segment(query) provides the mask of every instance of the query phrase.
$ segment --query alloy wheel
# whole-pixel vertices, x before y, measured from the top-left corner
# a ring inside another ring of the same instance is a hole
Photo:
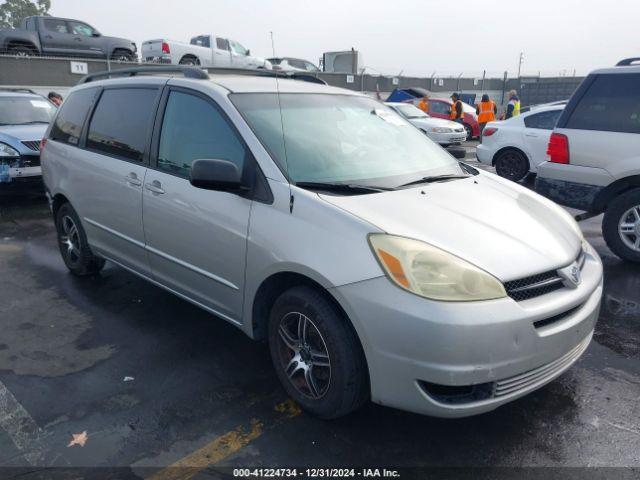
[[[626,211],[620,218],[618,229],[619,234],[621,239],[626,246],[636,252],[640,252],[640,205],[637,205]]]
[[[61,222],[63,233],[60,237],[60,243],[65,248],[65,252],[68,258],[71,263],[77,263],[81,256],[80,239],[78,229],[73,219],[69,216],[64,216]]]
[[[281,319],[278,330],[278,355],[281,366],[289,380],[296,390],[306,397],[317,400],[323,397],[328,391],[331,379],[331,365],[329,353],[321,333],[311,319],[299,312],[292,312],[287,314]]]

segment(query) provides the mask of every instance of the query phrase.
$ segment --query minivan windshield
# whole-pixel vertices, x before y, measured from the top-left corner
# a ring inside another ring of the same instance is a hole
[[[45,124],[49,123],[55,112],[55,108],[50,102],[43,98],[39,97],[15,96],[16,97],[9,96],[7,97],[0,97],[0,125],[21,125],[42,123]]]
[[[464,171],[452,156],[388,107],[370,98],[353,95],[280,93],[280,105],[276,93],[231,94],[231,99],[261,142],[293,183],[305,182],[344,183],[392,188],[426,177],[442,175],[463,175]]]

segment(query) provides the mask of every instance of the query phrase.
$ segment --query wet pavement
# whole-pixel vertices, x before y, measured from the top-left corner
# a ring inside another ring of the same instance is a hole
[[[468,419],[448,420],[429,418],[369,404],[353,415],[333,421],[322,421],[309,416],[288,401],[273,372],[266,346],[252,341],[234,327],[111,264],[96,278],[78,279],[67,273],[57,250],[52,220],[42,196],[0,196],[0,466],[127,466],[133,476],[147,468],[179,464],[204,468],[212,465],[251,466],[640,466],[640,266],[621,262],[607,249],[600,232],[600,217],[581,223],[584,233],[602,257],[605,268],[605,294],[594,340],[584,356],[565,374],[539,391],[490,413]],[[87,431],[86,445],[68,447],[73,435]]]

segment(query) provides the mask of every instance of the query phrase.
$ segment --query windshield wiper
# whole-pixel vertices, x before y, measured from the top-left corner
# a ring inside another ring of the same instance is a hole
[[[332,183],[316,182],[296,182],[296,186],[307,189],[316,190],[323,190],[335,192],[354,193],[376,193],[393,190],[390,188],[353,184]]]
[[[426,183],[433,183],[443,181],[451,180],[468,178],[473,175],[446,174],[448,175],[438,175],[426,177],[403,184],[397,188]]]
[[[33,121],[25,122],[13,124],[14,125],[22,125],[39,124],[46,124],[50,123],[49,121],[37,120]]]

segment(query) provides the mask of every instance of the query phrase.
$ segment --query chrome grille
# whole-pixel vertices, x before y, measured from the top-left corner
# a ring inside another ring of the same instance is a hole
[[[556,360],[537,368],[521,374],[513,376],[495,383],[493,398],[499,398],[528,388],[538,383],[543,383],[560,372],[567,368],[585,351],[589,344],[593,334],[593,332],[569,352]]]
[[[550,293],[557,290],[564,288],[563,278],[559,275],[557,270],[552,270],[524,278],[506,282],[505,281],[504,286],[508,296],[517,301],[521,301],[533,298]],[[584,266],[585,260],[584,251],[581,251],[576,261],[581,271]]]
[[[39,140],[35,140],[33,141],[22,141],[21,143],[31,150],[40,152],[40,142]]]

